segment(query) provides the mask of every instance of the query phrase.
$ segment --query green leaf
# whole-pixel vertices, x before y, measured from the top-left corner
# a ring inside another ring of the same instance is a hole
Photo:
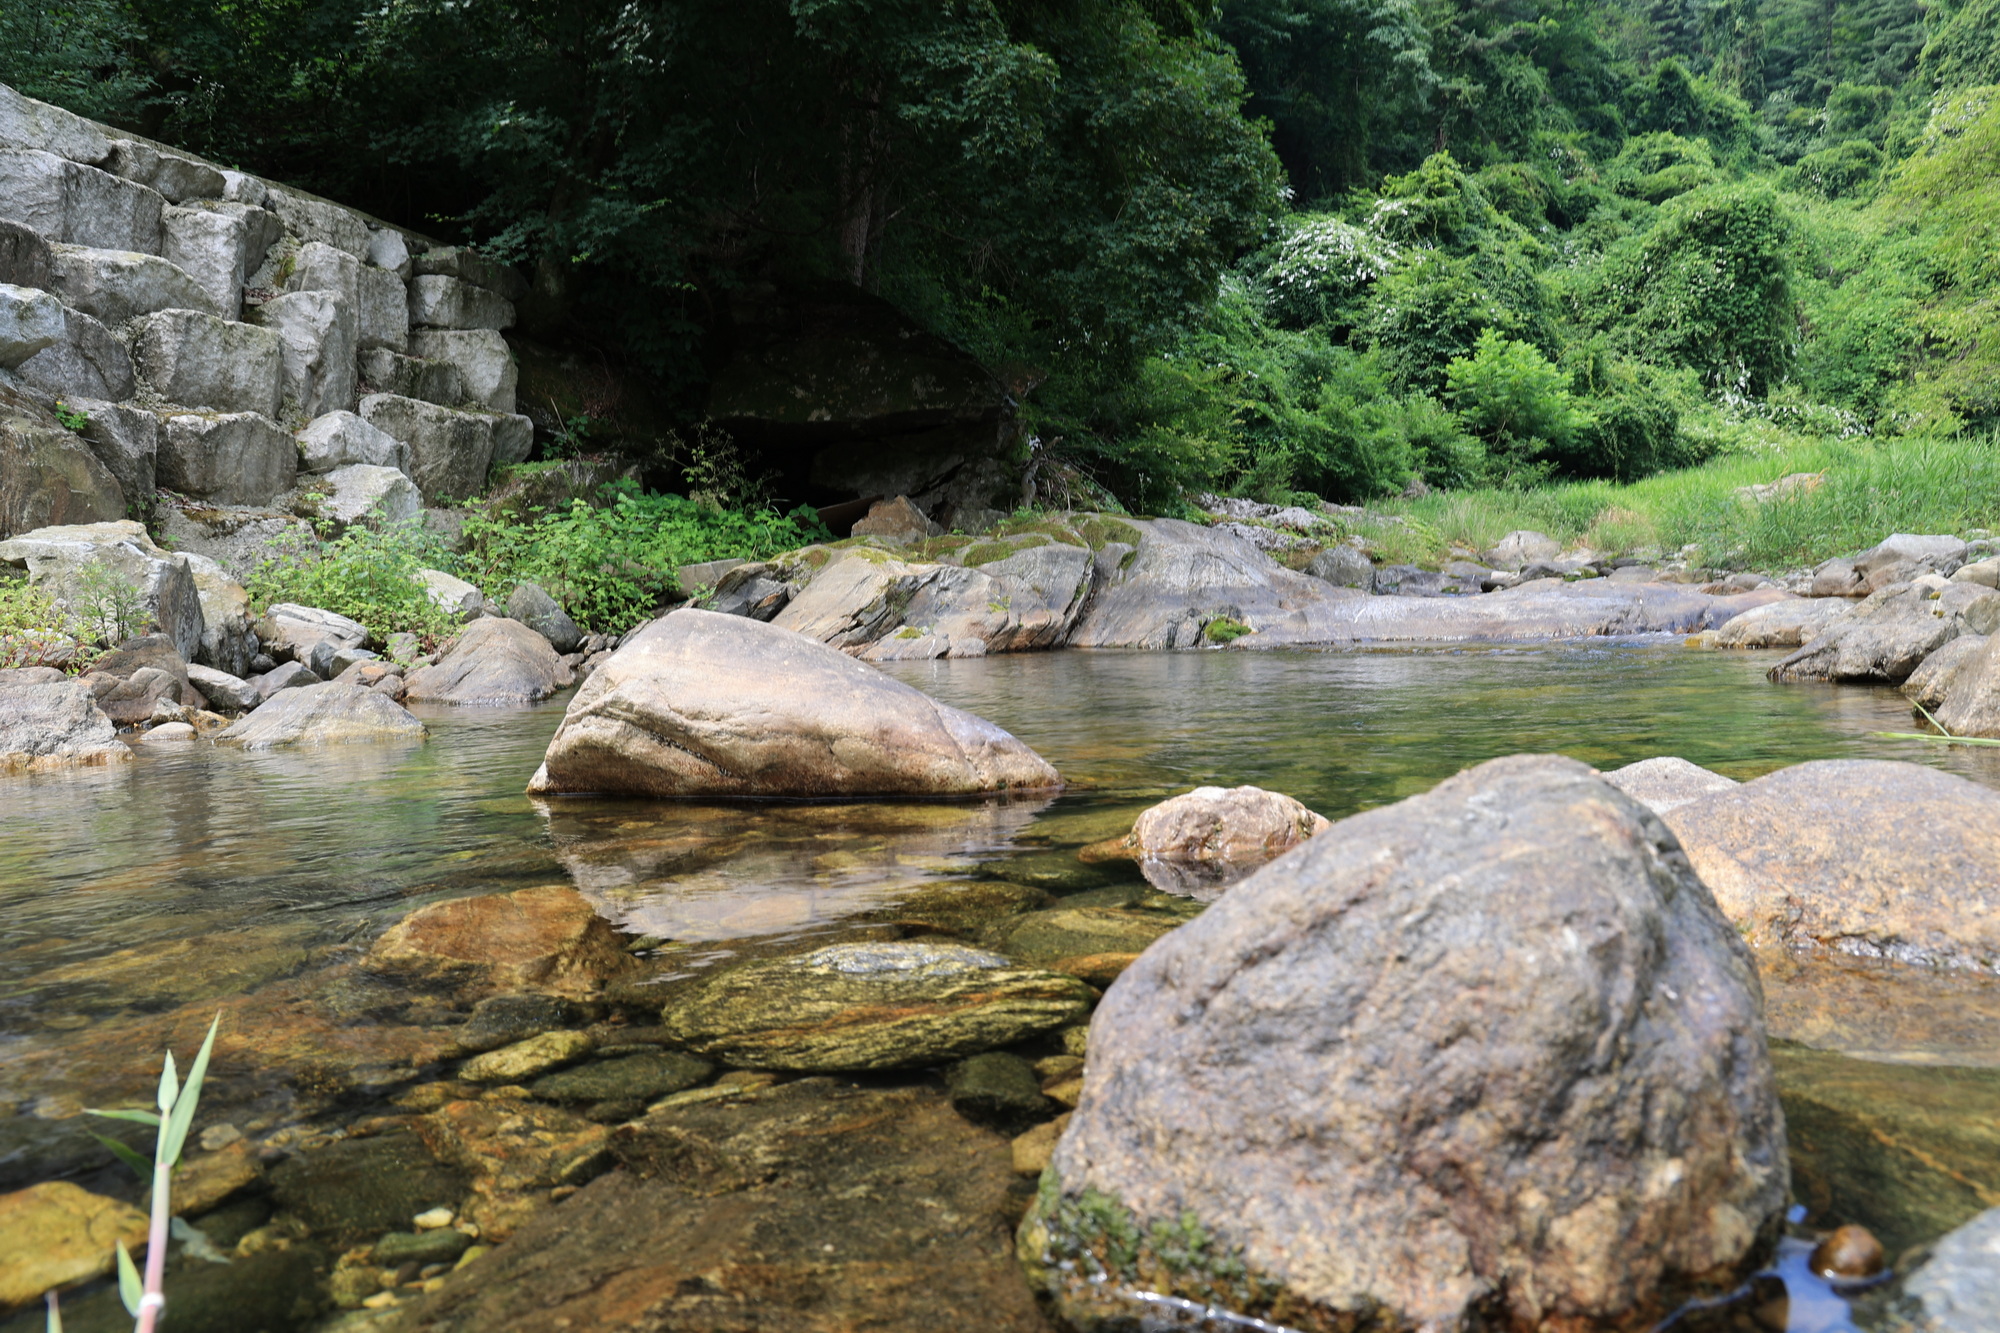
[[[106,1110],[86,1108],[84,1113],[101,1117],[122,1120],[158,1127],[162,1122],[158,1114],[149,1111],[120,1109]]]
[[[120,1161],[132,1169],[142,1182],[150,1182],[153,1164],[142,1154],[124,1142],[106,1136],[93,1133],[92,1137],[109,1150]]]
[[[157,1159],[169,1165],[177,1162],[194,1116],[220,1021],[218,1012],[189,1071],[185,1087],[181,1090],[161,1135]]]
[[[119,1292],[122,1302],[130,1315],[137,1319],[143,1294],[143,1285],[139,1273],[124,1244],[121,1240],[116,1247]]]
[[[172,1112],[178,1093],[178,1082],[174,1058],[170,1049],[165,1056],[156,1103],[162,1115]]]

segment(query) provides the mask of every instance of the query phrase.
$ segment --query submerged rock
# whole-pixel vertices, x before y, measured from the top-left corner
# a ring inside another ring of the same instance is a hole
[[[517,620],[492,617],[475,620],[462,631],[448,653],[434,665],[417,669],[408,675],[408,700],[465,705],[529,704],[545,699],[572,683],[571,673],[544,635]]]
[[[702,1084],[714,1071],[714,1064],[684,1052],[663,1050],[605,1058],[568,1070],[539,1077],[530,1086],[531,1094],[542,1100],[563,1103],[591,1103],[625,1100],[649,1101]]]
[[[1606,780],[1658,815],[1705,796],[1735,788],[1738,783],[1678,757],[1662,756],[1637,762],[1602,774]]]
[[[552,1031],[475,1056],[460,1067],[459,1077],[473,1083],[523,1083],[586,1057],[595,1049],[595,1042],[587,1033],[573,1031]]]
[[[382,693],[355,685],[330,682],[279,690],[256,709],[217,735],[215,742],[253,750],[287,746],[417,741],[426,737],[425,727],[413,715]]]
[[[951,942],[906,941],[889,943],[834,945],[804,954],[743,964],[708,975],[663,1008],[661,1024],[680,1044],[732,1066],[773,1070],[852,1071],[924,1066],[1001,1047],[1076,1022],[1089,1010],[1091,990],[1075,978],[1015,965],[998,955]]]
[[[1754,944],[1829,949],[1898,961],[2000,970],[2000,791],[1920,764],[1869,760],[1827,760],[1798,765],[1672,809],[1664,817],[1720,907]]]
[[[990,1052],[973,1056],[952,1066],[946,1073],[946,1087],[954,1109],[971,1120],[1006,1132],[1017,1129],[1053,1108],[1041,1090],[1040,1081],[1032,1065],[1020,1056],[1005,1052]]]
[[[1848,613],[1829,622],[1815,638],[1771,668],[1768,674],[1773,681],[1809,680],[1901,682],[1914,672],[1925,658],[1959,634],[1990,634],[2000,626],[2000,592],[1970,584],[1898,583],[1871,593]]]
[[[440,1204],[453,1205],[466,1193],[465,1173],[439,1160],[419,1137],[405,1129],[377,1135],[336,1140],[279,1163],[269,1174],[278,1207],[304,1221],[315,1233],[343,1242],[372,1237],[407,1226],[412,1217]]]
[[[1122,845],[1136,860],[1148,881],[1165,891],[1205,897],[1325,829],[1330,822],[1292,797],[1247,785],[1234,788],[1200,787],[1156,805],[1140,815]]]
[[[1422,796],[1347,819],[1237,886],[1199,918],[1151,949],[1107,993],[1092,1024],[1082,1097],[1021,1237],[1022,1259],[1073,1327],[1130,1328],[1155,1308],[1132,1294],[1141,1289],[1308,1327],[1646,1328],[1702,1283],[1731,1284],[1763,1258],[1787,1200],[1786,1150],[1751,958],[1656,818],[1574,760],[1522,756],[1479,765]]]
[[[554,995],[528,993],[496,995],[478,1002],[458,1036],[458,1044],[464,1050],[476,1053],[492,1050],[552,1031],[579,1026],[587,1020],[587,1010],[574,1000]]]
[[[144,1240],[148,1224],[146,1215],[126,1202],[90,1193],[69,1182],[52,1181],[0,1196],[0,1312],[38,1300],[45,1291],[104,1275],[112,1269],[115,1244],[137,1246]]]
[[[573,699],[528,790],[534,793],[621,792],[663,796],[713,795],[748,796],[962,795],[1001,790],[1057,788],[1062,782],[1055,770],[1010,734],[974,715],[946,706],[819,642],[746,618],[684,608],[648,625],[603,663]]]
[[[89,686],[78,681],[19,684],[0,682],[0,774],[31,772],[126,762],[132,752],[118,740],[115,725],[96,703]]]
[[[575,890],[555,885],[456,899],[420,907],[389,928],[368,951],[363,964],[368,970],[422,984],[449,986],[461,994],[532,989],[567,995],[590,994],[606,979],[631,966],[618,935]]]

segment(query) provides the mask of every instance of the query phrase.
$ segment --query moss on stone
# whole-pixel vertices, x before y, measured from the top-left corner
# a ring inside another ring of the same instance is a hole
[[[1226,645],[1254,632],[1252,628],[1242,622],[1229,617],[1218,617],[1205,624],[1203,632],[1208,641],[1220,645]]]

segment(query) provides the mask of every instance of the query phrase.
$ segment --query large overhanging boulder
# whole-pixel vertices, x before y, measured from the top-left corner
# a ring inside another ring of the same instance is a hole
[[[1154,943],[1109,989],[1092,1022],[1082,1096],[1019,1239],[1023,1260],[1074,1329],[1146,1327],[1149,1315],[1214,1305],[1288,1326],[1324,1330],[1644,1330],[1696,1292],[1730,1288],[1769,1252],[1788,1197],[1787,1152],[1753,960],[1658,818],[1572,759],[1520,756],[1483,764],[1420,796],[1340,822],[1235,887],[1203,915]]]
[[[951,796],[1060,787],[1060,775],[1028,747],[989,721],[945,705],[819,642],[746,618],[684,608],[648,625],[601,665],[573,700],[529,788],[532,793],[617,792],[663,796],[842,797],[869,795]]]

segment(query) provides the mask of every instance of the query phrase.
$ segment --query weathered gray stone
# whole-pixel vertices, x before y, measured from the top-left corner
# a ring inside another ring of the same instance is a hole
[[[435,247],[414,258],[414,273],[418,275],[434,275],[454,278],[497,294],[511,302],[518,302],[528,293],[527,283],[513,267],[487,257],[467,247]]]
[[[532,420],[528,416],[517,414],[491,414],[490,420],[493,442],[492,467],[512,465],[526,461],[532,451],[534,429]]]
[[[441,609],[463,621],[468,621],[485,614],[486,605],[483,593],[473,584],[441,570],[431,569],[419,569],[418,579],[425,587],[429,600]]]
[[[309,241],[300,248],[285,286],[287,292],[321,291],[333,293],[352,309],[358,305],[361,261],[347,251],[319,241]]]
[[[169,207],[163,215],[163,255],[193,278],[209,296],[214,309],[232,321],[240,316],[246,279],[261,266],[266,252],[282,233],[281,223],[271,212],[242,203],[215,202],[186,207]]]
[[[1872,578],[1885,569],[1908,565],[1918,566],[1925,571],[1949,575],[1962,563],[1969,544],[1953,535],[1928,535],[1896,533],[1854,558],[1853,565],[1863,576]]]
[[[221,170],[194,158],[153,144],[127,139],[113,139],[105,170],[158,192],[170,203],[178,204],[188,200],[221,199],[226,184]]]
[[[126,511],[122,487],[86,444],[39,405],[13,389],[0,384],[0,539],[57,524],[90,523],[118,518]]]
[[[1606,780],[1658,815],[1706,796],[1735,788],[1738,783],[1678,757],[1662,756],[1636,762],[1602,774]]]
[[[310,666],[315,656],[330,662],[333,654],[341,649],[363,646],[367,639],[367,630],[358,622],[330,611],[288,603],[279,603],[269,606],[257,623],[257,634],[273,658],[288,659]]]
[[[411,280],[408,287],[410,322],[413,328],[425,327],[448,329],[505,329],[514,325],[515,313],[512,303],[492,292],[451,277],[436,275],[420,275]]]
[[[0,282],[0,369],[12,370],[63,338],[66,331],[65,315],[61,303],[50,293]]]
[[[1415,798],[1349,818],[1267,867],[1141,955],[1109,989],[1091,1022],[1083,1092],[1019,1242],[1021,1257],[1069,1325],[1086,1331],[1136,1327],[1153,1312],[1134,1288],[1307,1328],[1645,1328],[1674,1310],[1692,1283],[1726,1283],[1758,1267],[1780,1227],[1788,1193],[1787,1150],[1753,960],[1656,818],[1576,761],[1521,755],[1480,765]],[[1231,1257],[1227,1266],[1164,1259],[1165,1236],[1207,1236],[1200,1253]]]
[[[0,148],[0,216],[24,226],[47,239],[62,240],[66,231],[67,195],[66,178],[68,163],[58,155],[43,150]]]
[[[1508,533],[1490,550],[1481,555],[1484,562],[1495,569],[1519,570],[1531,563],[1556,559],[1561,553],[1561,544],[1545,534],[1530,530],[1517,530]]]
[[[1353,588],[1366,592],[1373,592],[1375,571],[1373,563],[1363,551],[1343,543],[1324,550],[1307,564],[1304,572],[1336,586]]]
[[[313,418],[329,412],[352,410],[356,402],[356,323],[353,305],[332,291],[314,289],[290,292],[253,307],[248,314],[249,321],[276,334],[281,343],[283,395],[297,404],[298,410]]]
[[[222,172],[224,183],[222,198],[230,202],[239,202],[262,208],[268,204],[269,190],[261,180],[248,174],[224,168]]]
[[[292,437],[268,418],[253,411],[215,414],[179,414],[167,418],[157,461],[157,474],[162,487],[228,505],[262,505],[291,489],[296,480],[297,452]]]
[[[455,368],[465,400],[496,412],[511,414],[515,411],[517,366],[502,334],[492,329],[418,329],[407,335],[410,355],[448,364]]]
[[[56,343],[20,365],[15,373],[23,383],[59,397],[117,401],[133,396],[137,385],[131,358],[124,346],[101,322],[77,310],[64,309],[64,334]]]
[[[406,280],[414,270],[410,247],[403,234],[392,228],[384,227],[371,230],[367,258],[368,263],[395,274],[398,278]]]
[[[151,498],[156,485],[155,467],[161,426],[159,418],[151,412],[121,403],[81,396],[65,396],[66,406],[87,416],[87,422],[77,431],[89,444],[97,457],[118,481],[127,499],[140,504]]]
[[[1944,697],[1936,713],[1938,724],[1952,735],[1989,738],[2000,737],[2000,651],[1994,647],[2000,643],[2000,634],[1987,635],[1976,652],[1969,651],[1954,669],[1947,664]],[[1955,645],[1947,645],[1936,657]]]
[[[215,736],[216,743],[258,750],[285,746],[410,741],[424,738],[425,727],[405,709],[378,692],[352,685],[324,683],[287,689],[274,694],[249,715]]]
[[[2000,1310],[2000,1207],[1991,1208],[1946,1235],[1931,1246],[1929,1257],[1904,1283],[1904,1295],[1916,1305],[1913,1333],[1989,1333],[1996,1310]]]
[[[351,411],[334,411],[316,418],[297,434],[302,470],[309,473],[328,472],[354,463],[408,471],[409,447]]]
[[[474,620],[463,630],[449,651],[433,666],[419,668],[406,676],[409,700],[466,705],[530,704],[549,697],[570,683],[570,674],[546,639],[516,620],[489,617]]]
[[[111,140],[92,122],[58,107],[26,96],[0,84],[0,143],[24,148],[42,150],[79,163],[90,164],[103,163],[111,154]]]
[[[206,668],[246,678],[261,648],[254,630],[247,590],[216,560],[198,553],[180,552],[195,582],[205,626],[193,660]]]
[[[159,194],[109,173],[41,151],[10,147],[0,148],[0,214],[29,226],[49,240],[108,250],[156,254],[160,248],[162,211],[165,202]]]
[[[53,252],[47,240],[31,228],[17,221],[0,216],[0,282],[47,290],[52,283],[54,269]]]
[[[1726,622],[1717,632],[1717,647],[1747,649],[1796,648],[1816,637],[1825,627],[1854,609],[1851,603],[1838,597],[1785,599],[1756,607]]]
[[[319,677],[307,666],[301,662],[288,660],[277,665],[270,671],[250,679],[249,683],[256,688],[260,703],[273,697],[283,690],[294,689],[322,683]]]
[[[358,362],[365,390],[369,393],[382,393],[447,406],[454,406],[464,401],[466,396],[455,368],[448,363],[418,359],[383,348],[362,350]]]
[[[547,592],[535,584],[524,583],[517,586],[508,597],[506,614],[543,636],[560,655],[576,651],[583,638],[583,632]]]
[[[208,699],[212,707],[229,712],[245,712],[254,709],[264,700],[256,685],[225,671],[198,664],[191,664],[188,668],[189,681]]]
[[[200,501],[184,506],[168,503],[156,508],[152,521],[162,540],[177,551],[203,555],[216,561],[234,580],[243,581],[253,576],[264,562],[309,544],[313,536],[306,520],[285,511],[253,506],[232,506]]]
[[[169,261],[155,255],[67,245],[52,246],[55,269],[52,289],[69,306],[112,326],[157,311],[171,310],[217,314],[219,309],[200,283]]]
[[[2000,593],[1974,584],[1944,584],[1940,589],[1917,583],[1892,585],[1872,593],[1845,615],[1830,621],[1815,638],[1771,668],[1768,674],[1772,680],[1870,680],[1900,683],[1943,644],[1963,633],[1989,634],[2000,627]]]
[[[47,684],[0,684],[0,775],[119,763],[131,759],[131,752],[118,741],[114,724],[96,704],[90,687],[76,680]]]
[[[485,414],[464,412],[395,395],[374,393],[360,400],[359,415],[410,448],[409,474],[428,503],[467,498],[482,490],[494,456],[493,418]]]
[[[1961,634],[1926,656],[1918,667],[1901,685],[1901,692],[1915,704],[1934,713],[1945,704],[1957,679],[1972,661],[1980,656],[1988,644],[1988,635]],[[1987,735],[1983,732],[1958,733],[1954,728],[1955,734]],[[1970,697],[1970,693],[1961,694],[1961,703]]]
[[[832,648],[782,629],[740,617],[683,608],[655,621],[628,638],[591,676],[571,703],[530,791],[757,796],[962,795],[1015,789],[1048,790],[1062,785],[1056,771],[1020,741],[983,719],[943,705]]]
[[[246,323],[229,322],[214,315],[190,309],[170,309],[146,316],[134,324],[132,343],[135,366],[140,376],[162,397],[173,403],[227,413],[256,413],[275,419],[282,403],[286,346],[277,333]]]
[[[320,479],[326,490],[318,505],[318,514],[344,527],[365,520],[387,524],[403,522],[415,518],[421,510],[421,498],[410,479],[397,468],[350,463],[327,473]]]
[[[403,281],[395,273],[371,265],[360,268],[357,278],[357,316],[358,344],[362,349],[379,348],[400,352],[408,346],[409,334],[407,294]]]
[[[1832,759],[1797,765],[1669,810],[1663,817],[1724,912],[1753,944],[1827,950],[1906,963],[2000,971],[2000,793],[1962,777],[1915,763]]]
[[[1120,847],[1137,861],[1147,880],[1165,891],[1206,898],[1327,828],[1330,822],[1290,796],[1247,785],[1229,789],[1201,786],[1143,811]]]
[[[266,185],[267,196],[262,204],[279,217],[287,229],[309,243],[317,241],[329,245],[358,259],[365,259],[368,252],[369,232],[366,224],[358,214],[331,202],[292,188]]]
[[[0,542],[0,562],[26,568],[31,582],[46,587],[74,614],[87,617],[93,613],[84,596],[83,570],[92,565],[107,567],[136,591],[140,611],[160,626],[182,659],[192,656],[200,646],[204,624],[198,590],[185,558],[157,547],[141,524],[130,519],[73,525],[44,527]]]

